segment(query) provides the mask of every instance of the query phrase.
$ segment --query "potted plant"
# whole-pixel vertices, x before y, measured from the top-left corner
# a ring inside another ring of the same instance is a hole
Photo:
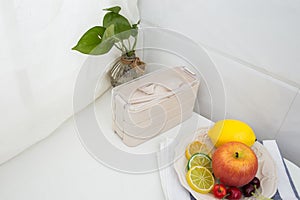
[[[145,68],[145,63],[141,61],[136,55],[136,48],[138,32],[138,28],[139,22],[135,24],[130,24],[129,20],[120,14],[121,7],[117,6],[109,8],[103,10],[107,11],[104,17],[102,26],[95,26],[90,29],[81,37],[76,46],[73,47],[72,50],[76,50],[82,53],[92,55],[102,55],[107,53],[114,47],[121,51],[121,55],[113,65],[109,72],[110,77],[112,86],[114,87],[128,81],[138,77],[144,74]]]

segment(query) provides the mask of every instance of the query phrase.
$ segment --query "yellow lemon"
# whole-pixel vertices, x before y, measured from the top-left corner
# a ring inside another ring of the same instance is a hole
[[[210,151],[206,145],[201,142],[196,140],[197,141],[194,141],[187,146],[185,153],[186,158],[188,159],[192,158],[190,157],[196,153],[202,153],[209,154],[210,152]]]
[[[221,120],[215,123],[215,125],[208,131],[208,135],[210,138],[215,147],[218,147],[228,142],[234,141],[241,142],[251,147],[254,143],[256,141],[256,137],[254,132],[253,131],[250,126],[243,122],[238,120],[228,119],[224,119],[226,120]]]
[[[187,172],[186,177],[187,182],[190,187],[195,191],[200,193],[205,194],[209,193],[212,189],[214,185],[214,178],[212,174],[207,168],[200,166],[194,166]]]

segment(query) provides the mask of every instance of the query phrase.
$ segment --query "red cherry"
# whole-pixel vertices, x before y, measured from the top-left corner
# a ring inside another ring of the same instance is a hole
[[[239,188],[235,187],[229,187],[227,190],[227,195],[228,193],[227,199],[232,200],[237,200],[241,199],[242,195],[242,193]]]

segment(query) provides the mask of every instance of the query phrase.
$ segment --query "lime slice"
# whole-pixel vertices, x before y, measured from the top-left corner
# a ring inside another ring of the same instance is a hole
[[[197,153],[195,154],[190,158],[188,162],[187,167],[188,170],[195,166],[200,166],[205,167],[212,172],[212,162],[211,158],[207,155],[203,153]]]
[[[209,193],[212,189],[214,185],[214,178],[212,174],[207,168],[200,166],[193,166],[188,172],[186,176],[187,182],[190,187],[195,191],[200,193],[205,194]]]
[[[200,152],[207,154],[211,153],[210,152],[210,151],[207,146],[203,143],[199,141],[195,141],[191,143],[187,146],[185,153],[186,158],[188,159],[192,158],[190,157],[196,153],[202,153]]]

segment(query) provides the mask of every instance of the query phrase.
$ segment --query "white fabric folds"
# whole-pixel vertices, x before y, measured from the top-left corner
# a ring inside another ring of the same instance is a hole
[[[0,110],[0,165],[24,150],[28,147],[46,137],[50,134],[66,120],[74,114],[73,107],[73,92],[77,77],[87,56],[71,50],[85,31],[94,26],[99,25],[105,12],[101,9],[117,5],[122,7],[121,13],[129,17],[134,24],[138,21],[139,17],[136,0],[99,0],[84,1],[80,0],[29,0],[23,1],[18,0],[14,1],[0,1],[0,36],[1,40],[0,57],[0,83],[1,87]],[[104,70],[106,66],[99,65],[95,66],[90,65],[86,73],[86,80],[98,79],[99,69]],[[112,59],[108,60],[108,55],[96,57],[103,63],[110,63]],[[83,100],[82,108],[91,103],[94,99]],[[95,98],[102,93],[95,94]],[[88,83],[84,87],[88,87]]]

